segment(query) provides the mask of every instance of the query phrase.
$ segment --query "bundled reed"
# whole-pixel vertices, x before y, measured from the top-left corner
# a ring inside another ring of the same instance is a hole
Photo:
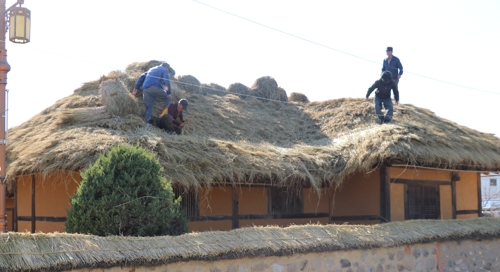
[[[288,101],[292,102],[309,103],[309,100],[306,95],[305,95],[301,93],[296,92],[292,92],[288,98]]]
[[[74,269],[128,266],[148,266],[195,260],[203,260],[214,261],[224,259],[252,257],[261,255],[270,256],[289,256],[313,252],[325,252],[361,249],[386,248],[413,244],[473,239],[500,239],[500,220],[495,218],[478,218],[459,220],[414,220],[369,226],[363,225],[303,225],[284,228],[276,227],[255,227],[238,229],[230,231],[218,231],[186,234],[179,236],[148,237],[140,238],[117,236],[104,237],[87,235],[58,233],[46,234],[12,233],[0,234],[0,270],[7,271],[70,270]]]
[[[185,75],[183,76],[179,76],[176,83],[179,88],[187,91],[193,93],[199,93],[200,89],[200,81],[193,76],[189,75]]]
[[[130,114],[138,115],[140,110],[135,100],[131,94],[120,84],[115,80],[107,80],[101,83],[100,91],[101,97],[103,103],[111,114],[119,116],[124,116]]]

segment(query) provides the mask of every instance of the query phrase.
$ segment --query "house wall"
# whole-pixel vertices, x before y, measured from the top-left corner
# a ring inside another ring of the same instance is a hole
[[[478,183],[480,183],[480,177],[477,173],[471,172],[460,172],[460,181],[456,181],[456,195],[457,203],[456,207],[457,211],[457,219],[473,218],[479,216],[478,211],[478,205],[479,207],[478,198]]]
[[[351,224],[375,224],[381,222],[381,220],[363,220],[362,217],[368,217],[377,218],[380,214],[380,173],[378,169],[368,174],[357,173],[347,180],[343,182],[341,186],[334,191],[332,197],[333,202],[331,211],[332,219],[332,223],[336,223],[341,224],[347,222]],[[335,217],[346,217],[346,216],[354,218],[334,220]],[[361,219],[356,219],[357,216]]]
[[[14,198],[6,198],[6,207],[7,225],[7,230],[9,231],[13,231],[14,229],[14,222],[13,218],[14,214]]]
[[[497,271],[500,266],[500,239],[485,239],[477,240],[444,241],[439,243],[422,243],[411,245],[345,251],[341,250],[311,253],[304,254],[300,253],[281,256],[269,256],[264,254],[254,257],[242,257],[234,259],[218,259],[210,261],[200,261],[174,262],[166,265],[129,267],[114,267],[97,270],[107,272],[130,271],[140,272],[161,271],[185,271],[189,272],[210,271],[255,271],[266,272],[313,271],[317,272],[368,271],[426,271],[430,272],[455,271]],[[95,271],[96,268],[71,270],[72,272]]]
[[[35,174],[35,218],[36,216],[35,229],[36,232],[64,232],[64,222],[51,222],[56,218],[63,219],[67,216],[66,209],[70,207],[69,201],[69,197],[73,195],[77,188],[77,184],[80,180],[80,173],[72,172],[63,172],[50,175],[44,177],[40,174]],[[32,214],[32,175],[18,177],[17,182],[17,205],[18,227],[17,231],[21,232],[32,230],[31,218]],[[28,218],[27,220],[22,220],[23,217]]]
[[[459,172],[460,180],[456,182],[456,204],[457,218],[461,219],[478,217],[478,187],[477,189],[478,175],[474,172]],[[403,182],[404,180],[419,181],[451,182],[451,173],[450,171],[433,170],[409,168],[398,168],[392,167],[390,170],[390,177],[392,182]],[[391,221],[401,221],[405,219],[404,189],[404,184],[391,183]],[[440,199],[440,213],[441,219],[453,219],[452,191],[452,187],[450,182],[450,185],[439,185]]]
[[[216,187],[208,189],[202,189],[199,193],[200,216],[232,216],[232,199],[233,189],[230,185],[223,187]],[[254,186],[252,187],[238,187],[238,215],[264,215],[268,214],[268,187],[260,186]],[[239,219],[239,227],[261,226],[272,225],[285,227],[294,224],[299,224],[316,223],[325,224],[329,223],[329,217],[323,217],[319,218],[288,218],[274,219],[270,218],[262,219]],[[303,212],[313,214],[329,212],[329,198],[327,189],[323,189],[319,196],[313,188],[305,188],[301,191],[303,199]],[[187,223],[189,231],[228,230],[232,229],[232,219],[226,220],[208,221],[195,221]]]

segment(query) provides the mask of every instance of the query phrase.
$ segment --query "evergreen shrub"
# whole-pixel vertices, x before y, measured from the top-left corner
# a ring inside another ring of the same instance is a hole
[[[113,235],[138,236],[177,235],[187,232],[186,220],[180,205],[181,198],[175,199],[171,185],[161,174],[162,170],[161,166],[153,154],[137,146],[118,146],[113,148],[106,155],[101,155],[95,163],[82,173],[82,180],[78,189],[70,200],[70,206],[66,223],[66,232],[73,233],[82,233],[103,236]]]

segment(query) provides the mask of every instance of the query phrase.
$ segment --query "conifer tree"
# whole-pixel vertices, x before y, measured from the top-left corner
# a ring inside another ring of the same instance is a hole
[[[186,219],[181,209],[180,198],[175,199],[171,185],[161,174],[162,168],[155,156],[147,151],[137,146],[119,146],[113,148],[105,155],[101,155],[95,163],[82,173],[82,180],[78,189],[70,200],[71,207],[68,211],[68,215],[66,223],[66,232],[91,234],[101,236],[114,235],[137,236],[178,235],[187,231]]]

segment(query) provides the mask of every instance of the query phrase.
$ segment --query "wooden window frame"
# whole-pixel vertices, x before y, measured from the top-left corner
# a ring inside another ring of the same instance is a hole
[[[440,184],[439,184],[420,183],[422,184],[405,184],[404,192],[405,192],[404,196],[405,210],[405,220],[418,220],[416,219],[410,219],[409,217],[410,213],[409,192],[409,186],[414,186],[418,187],[423,190],[424,187],[431,187],[435,188],[436,192],[436,207],[437,212],[435,220],[436,219],[440,219],[441,217],[441,213],[440,188]],[[422,198],[422,202],[424,201],[424,198]],[[424,218],[417,218],[420,219],[426,219]],[[423,203],[422,203],[422,207],[424,206]],[[427,218],[430,219],[432,218]]]
[[[303,189],[294,189],[290,191],[290,187],[278,187],[274,186],[268,188],[267,192],[268,198],[268,210],[267,208],[268,214],[302,214],[304,211],[304,206]],[[297,199],[299,202],[298,208],[291,207],[293,208],[288,207],[284,210],[279,211],[275,209],[273,204],[276,199],[276,194],[282,194],[284,193],[289,196],[297,197]]]
[[[180,196],[182,197],[181,204],[181,208],[183,211],[186,218],[194,218],[199,217],[200,212],[200,208],[199,199],[197,194],[195,190],[189,189],[186,191],[184,188],[180,187],[173,187],[173,191],[176,199]],[[191,207],[192,211],[189,211],[189,209],[188,205],[194,205],[194,207]]]

